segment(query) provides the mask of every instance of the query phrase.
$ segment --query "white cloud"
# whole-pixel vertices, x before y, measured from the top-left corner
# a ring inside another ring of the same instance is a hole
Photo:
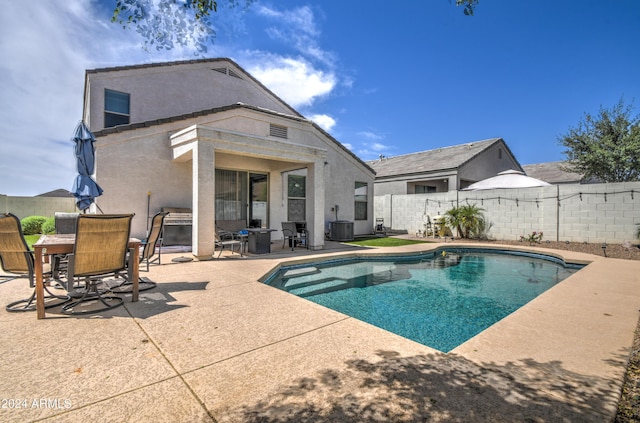
[[[348,149],[352,151],[353,151],[353,145],[349,143],[342,143],[343,146]]]
[[[311,106],[316,99],[326,95],[332,91],[336,84],[335,75],[316,68],[303,59],[297,59],[254,52],[253,54],[247,54],[247,57],[252,57],[252,64],[246,67],[250,73],[282,99],[295,108]],[[256,60],[259,55],[260,59]]]
[[[320,126],[324,130],[328,132],[335,126],[337,122],[332,117],[325,114],[315,114],[307,117]]]
[[[262,6],[257,9],[259,14],[273,21],[277,22],[277,26],[270,26],[266,30],[267,35],[271,38],[285,43],[290,45],[306,57],[317,61],[327,66],[333,66],[336,60],[335,55],[331,52],[325,50],[320,47],[318,42],[321,32],[316,22],[316,18],[311,7],[305,6],[283,11]]]
[[[369,139],[373,140],[382,139],[383,137],[379,135],[369,131],[361,131],[357,133],[357,134],[366,138]]]

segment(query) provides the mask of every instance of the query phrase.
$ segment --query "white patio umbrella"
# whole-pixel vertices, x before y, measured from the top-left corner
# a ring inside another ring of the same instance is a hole
[[[523,172],[511,169],[506,171],[501,172],[496,176],[477,182],[463,189],[464,190],[474,191],[479,190],[498,189],[503,188],[508,189],[548,186],[552,185],[542,180],[526,176]]]

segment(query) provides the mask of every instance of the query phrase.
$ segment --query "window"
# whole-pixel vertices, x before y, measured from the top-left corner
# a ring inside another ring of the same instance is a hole
[[[105,89],[104,122],[104,128],[120,125],[129,124],[130,122],[130,94],[119,92],[107,89]]]
[[[368,184],[364,182],[355,182],[355,220],[367,220],[368,216],[367,209],[368,211]]]
[[[425,193],[433,193],[437,192],[437,188],[435,186],[419,185],[415,185],[415,192],[416,194]]]
[[[290,174],[287,179],[288,191],[288,213],[287,221],[306,221],[306,176],[302,175],[294,175]]]

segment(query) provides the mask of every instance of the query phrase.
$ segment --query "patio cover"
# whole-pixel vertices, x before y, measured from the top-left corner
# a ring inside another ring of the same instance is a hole
[[[544,181],[527,176],[521,171],[511,169],[509,170],[498,173],[498,175],[472,184],[462,190],[474,191],[478,190],[499,189],[527,188],[532,187],[550,186],[550,184]]]

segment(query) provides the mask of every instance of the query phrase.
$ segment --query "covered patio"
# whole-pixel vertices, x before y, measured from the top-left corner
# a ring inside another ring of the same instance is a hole
[[[320,249],[324,246],[325,206],[325,166],[326,150],[281,140],[259,138],[199,125],[194,125],[170,136],[173,158],[174,162],[190,162],[192,171],[193,237],[193,255],[201,259],[212,256],[214,244],[211,239],[216,230],[215,223],[224,220],[243,220],[248,227],[250,221],[260,222],[258,227],[280,229],[280,222],[292,220],[291,200],[287,197],[288,174],[299,175],[305,186],[304,197],[300,198],[302,211],[295,220],[306,220],[309,233],[309,248]],[[253,184],[247,189],[236,183],[225,187],[227,191],[247,191],[244,196],[225,197],[220,181],[215,182],[220,169],[241,170],[249,174],[248,182],[252,183],[251,175],[264,175],[263,197],[259,199]]]
[[[282,262],[343,255],[417,251],[439,246],[422,244],[388,249],[367,249],[328,241],[323,252],[308,250],[280,250],[264,256],[242,257],[225,254],[223,260],[173,263],[170,255],[163,255],[163,264],[143,275],[159,283],[156,289],[140,293],[141,301],[89,318],[70,318],[49,310],[47,319],[38,321],[32,313],[1,313],[0,318],[0,388],[6,397],[21,401],[0,411],[2,421],[215,421],[219,422],[296,421],[560,421],[601,422],[613,418],[638,317],[640,263],[562,251],[552,252],[568,259],[593,262],[527,305],[452,351],[447,355],[258,282],[259,278]],[[0,296],[5,302],[30,290],[24,278],[0,284]]]

